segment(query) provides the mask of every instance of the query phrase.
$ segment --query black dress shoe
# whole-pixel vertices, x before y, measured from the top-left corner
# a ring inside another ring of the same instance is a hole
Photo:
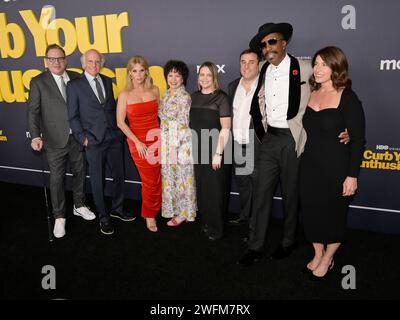
[[[213,235],[209,235],[208,238],[210,241],[216,241],[222,238],[220,237],[218,237]]]
[[[240,218],[232,220],[230,220],[228,221],[229,225],[236,226],[243,225],[249,222],[248,221],[248,220],[241,217]]]
[[[114,233],[114,228],[111,222],[112,221],[103,221],[105,222],[100,222],[100,229],[103,234],[110,235]]]
[[[125,212],[113,212],[109,214],[112,217],[117,218],[123,221],[132,221],[136,219],[136,217],[132,215]]]
[[[292,244],[292,245],[285,247],[284,247],[281,245],[275,250],[271,256],[272,259],[278,260],[286,258],[291,254],[296,247],[296,244]]]
[[[208,225],[204,224],[206,225],[202,225],[200,231],[200,233],[205,234],[209,233],[208,232]]]
[[[245,253],[237,262],[237,264],[246,265],[251,265],[259,262],[261,258],[262,254],[260,251],[250,250],[250,249],[245,252]]]
[[[317,276],[315,275],[311,272],[309,276],[309,280],[314,282],[321,281],[327,278],[329,274],[331,274],[333,269],[334,263],[333,259],[331,263],[332,264],[330,264],[326,273],[322,276]]]

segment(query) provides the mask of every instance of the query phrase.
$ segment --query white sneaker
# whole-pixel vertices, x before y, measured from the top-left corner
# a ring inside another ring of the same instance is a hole
[[[55,224],[54,226],[53,233],[56,238],[60,238],[64,236],[65,234],[65,227],[66,219],[64,218],[59,218],[55,219]]]
[[[74,205],[73,210],[73,214],[77,216],[81,216],[83,219],[88,220],[92,220],[96,218],[95,214],[91,211],[90,211],[88,207],[84,206],[77,208]]]

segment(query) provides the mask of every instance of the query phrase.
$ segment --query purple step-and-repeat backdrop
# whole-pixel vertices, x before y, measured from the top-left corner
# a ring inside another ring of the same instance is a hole
[[[206,59],[217,63],[224,90],[228,83],[239,75],[238,54],[248,46],[249,39],[255,34],[259,26],[266,22],[290,22],[295,29],[287,50],[297,57],[310,58],[317,49],[329,45],[335,45],[343,49],[348,58],[353,86],[363,103],[367,120],[367,144],[362,165],[358,193],[353,202],[349,214],[349,226],[371,230],[400,233],[400,193],[398,189],[400,165],[400,131],[398,127],[400,112],[398,105],[400,98],[400,45],[398,39],[400,3],[396,0],[377,1],[371,0],[334,1],[306,0],[283,0],[279,1],[251,0],[241,2],[204,0],[200,1],[174,0],[170,1],[156,0],[141,1],[123,0],[49,1],[9,0],[0,0],[0,181],[37,185],[42,183],[42,157],[32,152],[26,134],[26,102],[30,79],[44,69],[44,53],[48,43],[59,43],[67,52],[69,69],[80,69],[80,54],[93,46],[106,55],[106,67],[101,71],[115,80],[115,95],[125,85],[126,63],[129,57],[135,54],[142,54],[150,63],[152,76],[162,92],[167,88],[162,75],[162,66],[171,58],[184,60],[191,68],[187,91],[194,91],[197,67]],[[126,196],[133,198],[139,198],[140,183],[137,172],[126,149]],[[231,207],[232,211],[238,211],[238,197],[233,184]],[[281,205],[278,192],[275,209],[279,214]]]

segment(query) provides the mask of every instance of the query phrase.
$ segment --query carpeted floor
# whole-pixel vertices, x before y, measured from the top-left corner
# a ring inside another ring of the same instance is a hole
[[[246,227],[226,227],[225,238],[213,243],[201,235],[198,222],[186,223],[176,228],[167,227],[163,218],[158,218],[159,232],[155,234],[147,231],[144,220],[138,217],[134,222],[115,221],[116,233],[110,237],[100,233],[97,219],[93,221],[86,221],[71,214],[71,194],[68,195],[67,235],[49,244],[43,193],[42,188],[0,183],[1,192],[0,259],[1,284],[0,299],[93,299],[176,300],[252,300],[289,299],[398,299],[400,287],[400,256],[399,251],[400,235],[381,234],[348,229],[347,240],[337,255],[334,273],[322,282],[310,282],[307,276],[301,273],[302,268],[311,257],[312,249],[304,240],[300,224],[298,234],[299,246],[289,258],[281,261],[268,260],[267,256],[280,241],[281,220],[272,220],[264,258],[258,265],[246,267],[234,264],[247,247],[241,238],[246,234]],[[344,290],[341,285],[344,276],[341,272],[343,265],[353,265],[356,271],[356,289]],[[42,268],[47,265],[54,266],[56,273],[56,289],[44,290],[41,283],[47,273],[42,273]],[[126,209],[138,215],[140,211],[140,203],[127,199]]]

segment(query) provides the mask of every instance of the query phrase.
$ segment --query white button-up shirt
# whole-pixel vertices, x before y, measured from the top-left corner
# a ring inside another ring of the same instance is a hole
[[[249,130],[251,119],[250,111],[252,99],[258,82],[258,77],[252,82],[251,89],[247,94],[245,89],[242,84],[243,78],[240,81],[236,90],[233,102],[233,132],[234,140],[240,144],[249,144]]]
[[[95,81],[94,80],[95,78],[85,71],[85,75],[92,89],[99,101],[100,103],[100,101],[97,90]],[[97,74],[96,78],[99,82],[102,89],[104,98],[106,98],[106,95],[104,85],[102,80],[100,76],[98,75]]]
[[[62,76],[64,80],[65,84],[66,85],[70,80],[70,79],[66,71],[63,71],[65,72],[61,75],[58,75],[51,73],[61,93],[62,93],[61,85],[61,81],[62,81],[60,77]]]
[[[289,84],[290,62],[290,57],[286,54],[285,58],[281,62],[278,66],[271,64],[267,67],[265,78],[265,98],[266,104],[267,122],[269,126],[280,128],[288,128],[287,115],[289,100]]]
[[[66,86],[70,79],[66,71],[63,71],[65,72],[61,75],[58,75],[51,73],[57,85],[59,90],[61,93],[62,94],[61,84],[61,80],[62,82],[63,80]],[[69,130],[69,134],[72,134],[72,130],[70,128]],[[62,81],[61,77],[62,75],[63,79]]]

